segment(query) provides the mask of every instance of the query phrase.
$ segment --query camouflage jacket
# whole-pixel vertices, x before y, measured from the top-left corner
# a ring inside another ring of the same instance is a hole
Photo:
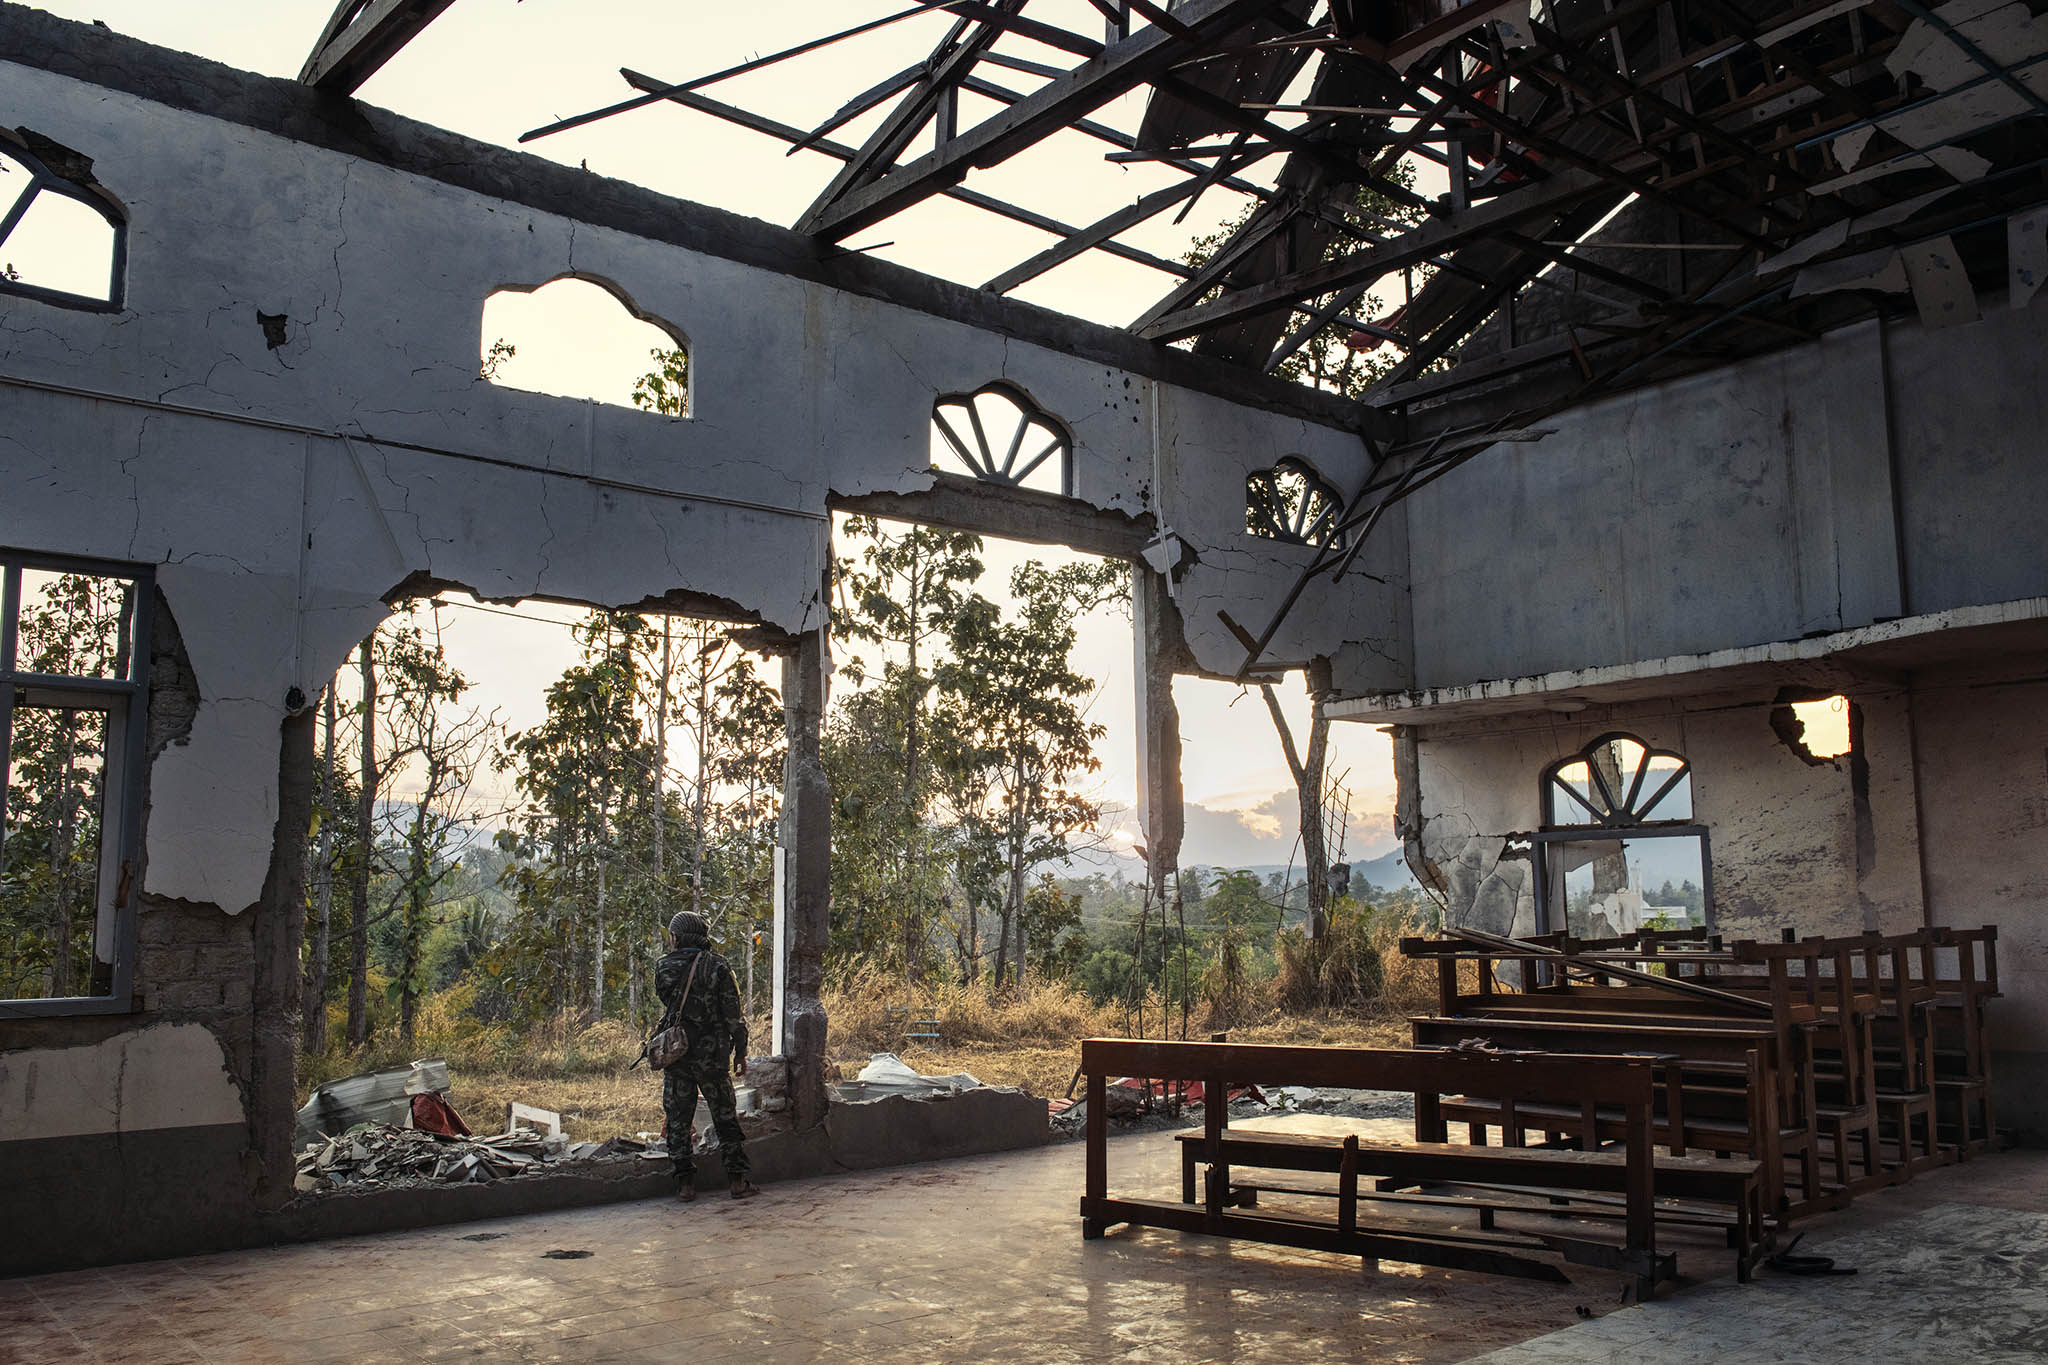
[[[676,1008],[688,982],[689,995],[682,1014],[696,1046],[692,1050],[716,1056],[744,1051],[749,1034],[733,970],[721,956],[708,948],[688,947],[664,955],[655,966],[655,990],[664,1007],[664,1023],[676,1022]],[[691,969],[701,956],[701,965],[697,965],[693,982]]]

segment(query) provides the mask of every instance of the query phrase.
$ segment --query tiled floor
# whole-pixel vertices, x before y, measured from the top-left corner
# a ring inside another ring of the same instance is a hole
[[[1481,1357],[1474,1365],[1632,1365],[1639,1361],[1692,1365],[1738,1360],[1756,1365],[1859,1365],[1872,1361],[1953,1361],[1979,1365],[2035,1365],[2048,1360],[2048,1215],[1951,1203],[1914,1212],[1888,1223],[1800,1243],[1799,1254],[1820,1254],[1857,1271],[1854,1276],[1808,1278],[1768,1274],[1750,1286],[1719,1282],[1644,1309],[1629,1309]]]
[[[2003,1315],[1997,1349],[2041,1330],[2041,1219],[1955,1215],[1942,1207],[2048,1204],[2048,1158],[2015,1153],[1931,1175],[1816,1224],[1813,1235],[1885,1236],[1884,1224],[1931,1209],[1945,1250],[1903,1258],[1903,1251],[1936,1246],[1926,1229],[1852,1247],[1863,1276],[1690,1290],[1565,1331],[1583,1304],[1603,1313],[1617,1304],[1621,1276],[1571,1267],[1574,1284],[1555,1285],[1390,1265],[1371,1277],[1341,1258],[1128,1228],[1094,1243],[1079,1237],[1079,1145],[775,1186],[745,1204],[711,1196],[687,1207],[663,1201],[0,1282],[0,1361],[365,1362],[470,1358],[493,1361],[893,1360],[1063,1362],[1458,1361],[1537,1336],[1546,1339],[1503,1361],[1756,1358],[1694,1351],[1750,1329],[1766,1304],[1810,1318],[1812,1305],[1854,1291],[1856,1324],[1875,1340],[1915,1342],[1978,1303]],[[1179,1183],[1170,1139],[1156,1134],[1111,1144],[1112,1190],[1167,1192]],[[1703,1276],[1722,1273],[1724,1257],[1684,1248],[1680,1264]],[[589,1252],[578,1259],[547,1259],[549,1250]],[[1901,1359],[1937,1357],[1916,1343]]]

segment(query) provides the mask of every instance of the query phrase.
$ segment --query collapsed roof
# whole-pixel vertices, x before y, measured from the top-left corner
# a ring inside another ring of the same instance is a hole
[[[627,69],[632,99],[530,132],[525,140],[668,100],[840,162],[794,227],[836,243],[942,195],[1049,233],[1050,246],[992,272],[985,288],[1003,294],[1090,251],[1157,269],[1171,286],[1129,326],[1135,334],[1260,371],[1298,369],[1304,353],[1345,355],[1347,387],[1376,413],[1365,429],[1377,472],[1346,506],[1335,543],[1359,544],[1385,507],[1496,442],[1540,437],[1543,416],[1606,394],[1806,338],[1873,314],[1914,312],[1931,328],[1974,319],[1982,291],[2025,303],[2048,270],[2048,24],[2031,0],[1808,0],[1237,0],[918,0],[891,14],[678,84]],[[831,48],[845,37],[919,19],[945,23],[929,56],[901,71],[832,76],[862,87],[822,124],[802,128],[705,93],[723,80]],[[1111,162],[1159,166],[1178,178],[1086,225],[1062,221],[1060,203],[1011,203],[976,186],[978,176],[1059,133],[1092,138]],[[344,0],[302,78],[349,90],[449,0]],[[1246,195],[1250,209],[1205,259],[1169,260],[1131,241],[1134,230],[1213,191]],[[1135,132],[1091,116],[1139,90],[1147,99]],[[856,122],[872,129],[857,146],[832,137]]]

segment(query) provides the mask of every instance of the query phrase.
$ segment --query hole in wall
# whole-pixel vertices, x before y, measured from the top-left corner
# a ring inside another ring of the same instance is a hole
[[[1785,689],[1780,692],[1768,721],[1779,741],[1809,765],[1829,764],[1852,751],[1850,704],[1843,695],[1818,696],[1809,691]]]
[[[645,409],[675,417],[689,416],[691,406],[688,342],[679,329],[641,313],[623,292],[606,282],[565,275],[537,287],[508,286],[488,296],[483,303],[478,363],[481,377],[494,384],[523,391]]]

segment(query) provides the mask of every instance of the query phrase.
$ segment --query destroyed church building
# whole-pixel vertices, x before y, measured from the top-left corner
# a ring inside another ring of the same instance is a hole
[[[640,93],[830,157],[837,172],[789,228],[740,217],[406,120],[351,94],[447,4],[343,3],[296,82],[259,76],[0,3],[0,247],[38,215],[66,214],[105,249],[103,277],[0,276],[0,770],[13,724],[50,709],[101,727],[106,765],[94,970],[43,997],[0,1003],[0,1208],[26,1228],[0,1255],[6,1273],[340,1231],[293,1193],[294,1067],[304,846],[314,776],[314,698],[396,599],[447,587],[491,600],[648,607],[746,623],[781,660],[787,722],[772,1053],[785,1060],[798,1132],[828,1124],[821,979],[832,807],[817,752],[832,655],[825,596],[833,512],[858,510],[1122,558],[1133,574],[1144,834],[1155,879],[1179,866],[1181,745],[1173,676],[1255,680],[1303,669],[1331,719],[1393,728],[1405,856],[1450,923],[1506,933],[1647,923],[1644,882],[1700,882],[1697,923],[1749,939],[1997,922],[2005,951],[1998,1033],[2008,1126],[2048,1120],[2048,549],[2048,355],[2036,292],[2048,272],[2048,23],[2023,3],[1392,0],[1097,2],[1088,32],[1034,18],[1023,0],[957,6],[929,60],[868,92],[882,123],[857,146],[660,76],[630,78]],[[488,295],[572,277],[598,284],[689,351],[686,416],[521,392],[478,377],[479,311]],[[1039,229],[1053,245],[971,289],[851,251],[859,234],[940,195]],[[1110,155],[1176,168],[1181,181],[1095,223],[985,193],[975,174],[1078,128]],[[119,585],[117,667],[52,676],[16,649],[25,577],[57,570]],[[1006,296],[1088,251],[1155,268],[1163,296],[1126,328],[1087,323]],[[1257,203],[1202,266],[1131,246],[1130,230],[1220,186]],[[1331,335],[1399,358],[1358,397],[1312,389],[1273,372]],[[1019,410],[1016,434],[950,422],[960,467],[933,468],[933,422],[993,391]],[[1791,708],[1839,697],[1847,749],[1815,754]],[[1135,134],[1089,118],[1131,91],[1147,101]],[[1393,172],[1408,157],[1429,167],[1428,192]]]

